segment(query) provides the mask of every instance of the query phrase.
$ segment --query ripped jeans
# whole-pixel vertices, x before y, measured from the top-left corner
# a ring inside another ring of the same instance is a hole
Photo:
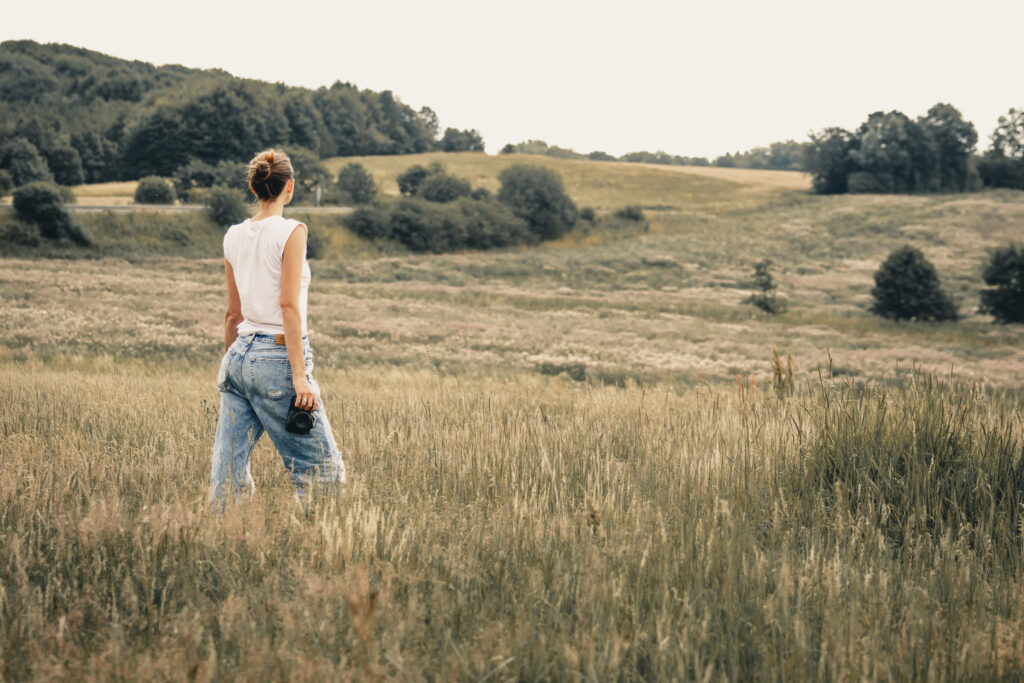
[[[213,452],[209,497],[211,503],[222,502],[229,493],[233,498],[246,489],[255,490],[250,464],[251,453],[263,433],[267,432],[280,454],[301,500],[312,485],[318,488],[345,481],[345,467],[331,430],[317,384],[312,377],[312,352],[306,337],[302,338],[306,376],[317,397],[316,424],[308,434],[295,434],[285,430],[285,421],[294,392],[291,369],[286,348],[275,344],[274,336],[257,333],[238,337],[223,357],[218,377],[221,404]]]

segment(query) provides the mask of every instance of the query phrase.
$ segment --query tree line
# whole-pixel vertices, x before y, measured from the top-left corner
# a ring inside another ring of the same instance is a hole
[[[803,158],[809,143],[790,140],[773,143],[765,147],[756,147],[744,152],[728,153],[710,160],[706,157],[673,155],[660,150],[656,152],[642,151],[630,152],[617,157],[602,151],[595,151],[584,154],[571,149],[549,144],[542,140],[531,139],[524,142],[506,144],[501,150],[501,154],[534,154],[558,158],[600,161],[618,161],[667,165],[702,166],[712,166],[768,170],[803,170]]]
[[[854,132],[833,126],[812,134],[805,161],[806,170],[812,174],[815,193],[828,194],[867,192],[888,193],[966,192],[979,189],[983,186],[1024,189],[1024,111],[1013,109],[1000,118],[987,150],[980,156],[975,153],[978,137],[975,127],[952,105],[939,102],[915,120],[898,111],[872,113]]]
[[[450,128],[441,133],[437,115],[427,106],[415,111],[387,90],[377,93],[341,81],[314,90],[235,77],[219,69],[203,70],[118,59],[82,48],[29,41],[0,42],[0,99],[5,105],[0,124],[0,184],[18,186],[34,181],[52,181],[63,185],[133,179],[148,175],[169,176],[194,160],[208,164],[247,159],[257,150],[272,146],[306,150],[316,159],[341,155],[385,155],[423,152],[438,149],[453,151],[484,149],[479,133]]]

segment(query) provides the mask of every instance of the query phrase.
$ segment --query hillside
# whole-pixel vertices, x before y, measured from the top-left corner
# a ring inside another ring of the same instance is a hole
[[[412,164],[439,160],[477,186],[496,188],[500,169],[513,162],[541,163],[559,171],[573,199],[605,216],[625,205],[643,205],[646,220],[613,228],[581,224],[564,238],[535,248],[435,256],[412,255],[397,245],[372,243],[349,234],[338,216],[309,215],[297,208],[288,211],[327,236],[324,258],[315,262],[311,315],[320,353],[331,363],[440,365],[458,371],[521,368],[573,369],[597,381],[666,380],[688,384],[701,380],[770,379],[767,361],[772,343],[794,351],[803,378],[813,380],[822,367],[858,380],[914,366],[1015,387],[1024,382],[1024,355],[1016,326],[993,326],[988,317],[977,314],[980,273],[989,249],[1016,239],[1024,222],[1024,193],[1011,191],[919,196],[818,196],[786,187],[806,183],[806,175],[726,169],[698,169],[467,153],[361,158],[386,193],[395,194],[394,176]],[[103,277],[113,264],[6,260],[2,293],[10,302],[24,296],[46,301],[76,323],[85,347],[117,356],[126,349],[121,334],[110,334],[112,325],[134,344],[154,333],[165,353],[201,359],[215,343],[221,311],[220,230],[201,216],[78,214],[100,244],[97,255],[130,258],[138,266],[122,266],[118,278]],[[868,314],[873,273],[890,250],[905,244],[917,246],[933,261],[967,319],[957,324],[895,324]],[[790,312],[772,318],[742,302],[751,292],[754,263],[769,258]],[[51,354],[61,348],[15,305],[2,311],[33,353]],[[203,293],[203,305],[164,296],[187,271]],[[158,331],[186,319],[185,333],[166,338]],[[130,311],[151,311],[142,333]],[[73,283],[96,278],[101,282],[81,291]],[[351,159],[327,160],[334,169]],[[4,255],[20,253],[3,244]]]
[[[209,162],[248,159],[254,151],[272,145],[306,148],[319,156],[362,154],[400,154],[433,149],[437,135],[437,117],[428,109],[413,111],[389,91],[375,92],[342,82],[313,90],[236,77],[219,69],[202,70],[119,59],[74,46],[9,40],[0,45],[0,100],[4,110],[0,122],[0,146],[12,139],[25,140],[38,150],[60,183],[69,184],[136,178],[149,173],[168,174],[193,158]]]

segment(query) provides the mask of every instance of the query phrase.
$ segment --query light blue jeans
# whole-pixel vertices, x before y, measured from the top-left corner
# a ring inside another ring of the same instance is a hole
[[[233,498],[246,489],[255,490],[250,464],[251,453],[263,433],[267,432],[280,454],[301,500],[310,487],[320,488],[345,481],[345,468],[328,421],[318,386],[312,376],[313,367],[312,352],[306,337],[302,338],[306,377],[317,396],[316,425],[307,435],[294,434],[285,430],[285,421],[294,391],[291,370],[285,346],[277,346],[272,335],[252,334],[237,338],[224,355],[218,377],[221,404],[213,452],[209,498],[212,503],[223,502],[229,493]]]

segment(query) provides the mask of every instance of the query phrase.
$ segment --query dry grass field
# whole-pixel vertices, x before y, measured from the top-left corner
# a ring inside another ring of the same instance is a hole
[[[176,215],[166,225],[102,214],[80,216],[99,244],[92,258],[44,259],[0,254],[0,491],[0,678],[19,680],[323,680],[1018,679],[1024,675],[1024,469],[1021,330],[975,314],[985,250],[1017,238],[1024,226],[1024,193],[913,197],[813,197],[802,190],[805,178],[549,159],[462,154],[362,159],[386,192],[397,193],[393,178],[411,164],[440,157],[452,172],[495,190],[501,167],[516,160],[558,169],[577,202],[605,214],[627,204],[646,206],[647,223],[625,231],[580,227],[556,243],[499,252],[420,256],[355,238],[333,217],[307,217],[328,234],[328,254],[311,264],[310,324],[317,374],[351,481],[299,509],[274,449],[264,441],[253,456],[258,493],[217,515],[204,501],[218,400],[215,384],[224,296],[215,229]],[[872,273],[891,248],[915,244],[933,261],[967,318],[955,324],[890,323],[867,314]],[[773,318],[746,304],[754,262],[771,257],[789,311]],[[772,361],[772,345],[795,358],[794,382]]]

